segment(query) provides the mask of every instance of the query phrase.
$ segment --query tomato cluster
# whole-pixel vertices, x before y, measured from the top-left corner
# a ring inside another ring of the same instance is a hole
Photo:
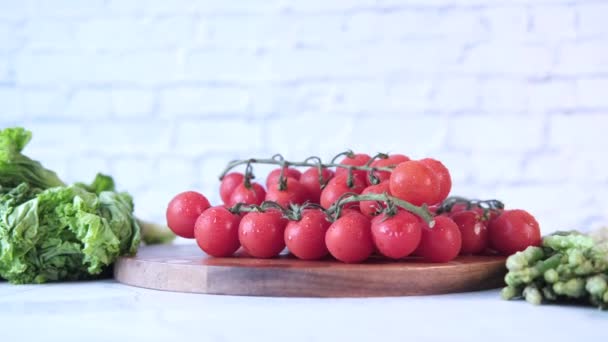
[[[439,161],[431,158],[412,160],[402,154],[369,156],[350,152],[337,164],[292,163],[274,159],[270,160],[251,159],[243,162],[248,164],[246,173],[225,173],[220,184],[220,196],[224,204],[212,207],[203,194],[190,191],[179,194],[170,201],[166,214],[168,226],[179,236],[195,239],[202,250],[211,256],[228,258],[241,248],[251,257],[262,258],[276,257],[287,247],[290,253],[302,260],[316,260],[331,256],[345,263],[357,263],[365,261],[373,254],[396,260],[411,256],[417,256],[431,262],[447,262],[462,254],[478,254],[497,253],[508,255],[540,243],[540,232],[538,224],[532,215],[522,210],[506,210],[499,201],[471,201],[460,198],[448,198],[452,185],[449,170]],[[267,175],[265,187],[252,180],[250,163],[263,162],[281,165]],[[292,166],[310,166],[303,173]]]

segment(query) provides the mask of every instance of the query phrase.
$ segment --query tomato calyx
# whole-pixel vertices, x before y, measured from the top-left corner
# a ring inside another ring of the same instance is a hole
[[[272,201],[265,201],[260,204],[261,205],[242,203],[238,203],[231,207],[226,209],[234,214],[238,214],[252,212],[259,212],[263,213],[272,210],[280,211],[282,215],[286,217],[288,214],[288,210],[277,203]]]
[[[289,166],[289,162],[285,160],[283,156],[280,154],[274,154],[271,159],[275,160],[279,163],[280,167],[280,172],[278,182],[278,190],[281,191],[285,191],[287,188],[287,178],[285,174],[287,169]]]
[[[307,163],[312,160],[315,165],[312,167],[317,167],[318,173],[318,179],[321,191],[325,188],[328,183],[330,179],[325,179],[323,171],[326,168],[322,162],[321,158],[320,158],[316,156],[312,156],[305,159],[303,163]]]
[[[436,210],[436,216],[445,213],[450,213],[462,210],[475,210],[480,211],[481,221],[489,221],[493,214],[500,213],[505,207],[503,202],[495,199],[484,200],[472,199],[456,196],[451,196],[442,202]]]
[[[328,221],[332,222],[333,221],[332,217],[320,204],[307,202],[301,205],[291,204],[289,209],[286,212],[286,218],[291,221],[299,221],[303,218],[303,213],[307,210],[318,210],[322,212],[326,215]]]
[[[273,201],[264,201],[259,205],[242,203],[238,203],[226,210],[234,214],[238,214],[252,212],[265,212],[272,210],[280,212],[283,217],[291,221],[297,221],[301,220],[304,211],[312,209],[322,211],[327,217],[328,221],[333,222],[342,216],[342,212],[346,210],[345,205],[349,203],[364,201],[374,201],[386,203],[386,207],[382,212],[386,213],[385,218],[389,218],[397,214],[400,208],[404,209],[418,216],[432,228],[434,224],[433,216],[426,205],[416,206],[408,202],[389,195],[387,193],[377,194],[370,193],[361,195],[349,192],[344,194],[329,208],[325,209],[319,204],[307,202],[301,205],[292,204],[287,208]]]
[[[244,177],[244,183],[245,188],[250,189],[252,188],[251,180],[255,178],[254,174],[253,173],[253,168],[251,164],[252,163],[247,163],[246,169]]]
[[[373,167],[370,166],[373,164],[372,163],[378,159],[388,159],[389,157],[388,153],[385,153],[379,152],[370,159],[364,166],[369,167],[372,169],[368,172],[368,178],[371,185],[375,185],[380,183],[381,182],[380,178],[376,175],[377,170]]]
[[[355,154],[351,149],[349,149],[340,153],[339,153],[332,158],[331,161],[332,164],[336,163],[336,162],[340,157],[345,156],[349,158],[354,158]]]
[[[387,210],[395,215],[399,207],[402,208],[418,216],[427,223],[431,229],[434,225],[434,218],[426,205],[417,206],[393,196],[388,195],[387,193],[377,194],[372,193],[359,195],[354,193],[345,193],[326,211],[330,212],[335,219],[339,217],[344,205],[348,203],[364,201],[377,201],[387,203]]]
[[[348,187],[348,188],[352,189],[354,186],[355,185],[353,167],[351,166],[346,170],[348,170],[348,174],[346,184]]]

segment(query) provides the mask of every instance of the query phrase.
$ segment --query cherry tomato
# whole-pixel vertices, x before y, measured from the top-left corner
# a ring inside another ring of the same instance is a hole
[[[277,256],[285,247],[284,236],[284,232],[287,222],[278,211],[269,211],[265,212],[251,212],[246,214],[240,221],[238,232],[240,243],[244,249],[250,256],[260,258],[271,258]]]
[[[274,184],[278,182],[280,178],[281,168],[277,168],[270,172],[268,176],[267,177],[266,184],[267,188],[269,188]],[[301,174],[302,173],[298,170],[293,168],[285,168],[284,175],[284,177],[288,178],[292,178],[296,180],[300,180]]]
[[[371,255],[374,250],[373,240],[371,234],[371,224],[369,219],[361,213],[353,213],[341,217],[330,225],[325,236],[325,242],[328,249],[332,256],[341,261],[347,263],[355,263],[364,261]]]
[[[234,173],[229,173],[224,176],[221,182],[220,187],[220,196],[223,202],[227,204],[230,202],[230,197],[235,188],[244,181],[244,175],[241,173],[232,172]]]
[[[450,217],[457,225],[461,233],[462,243],[460,254],[476,254],[485,251],[488,246],[488,230],[486,225],[477,211],[473,210],[467,210],[465,211],[461,211],[450,215]]]
[[[429,228],[428,224],[424,224],[422,230],[422,237],[419,246],[415,253],[430,262],[447,262],[455,258],[460,252],[462,241],[461,235],[457,225],[449,217],[443,216],[438,216],[434,218],[435,224],[433,228]]]
[[[202,213],[196,221],[194,233],[198,245],[206,254],[216,257],[224,257],[231,256],[240,246],[238,235],[238,229],[241,218],[239,215],[232,213],[223,206],[209,208]]]
[[[353,166],[363,166],[372,158],[366,154],[355,154],[351,157],[347,156],[339,162],[340,164]],[[357,175],[359,177],[364,181],[367,176],[367,171],[361,170],[353,170],[353,174]],[[348,169],[344,168],[338,167],[335,172],[336,176],[348,175]]]
[[[365,187],[365,181],[361,178],[357,176],[353,177],[353,186],[348,188],[347,181],[348,176],[344,175],[338,176],[337,175],[331,179],[327,185],[323,190],[321,194],[320,202],[321,206],[327,209],[344,194],[350,192],[358,194],[362,192]],[[356,203],[349,203],[344,206],[347,207],[351,207],[356,205]]]
[[[317,167],[311,167],[303,173],[300,178],[300,183],[306,188],[309,197],[309,201],[313,203],[319,203],[322,190],[319,181],[319,173]],[[324,182],[327,183],[330,179],[334,177],[334,173],[331,169],[323,168],[322,170],[322,174]]]
[[[279,190],[279,184],[277,183],[272,184],[268,189],[265,200],[277,202],[279,204],[284,207],[289,207],[290,204],[296,204],[300,205],[304,203],[308,198],[308,193],[304,187],[302,186],[300,182],[292,178],[287,178],[286,187],[284,190]]]
[[[204,211],[210,207],[209,202],[205,196],[197,192],[191,191],[187,191],[176,195],[169,203],[166,212],[167,226],[177,235],[186,238],[194,238],[194,228],[196,220],[201,214]]]
[[[300,221],[290,221],[287,225],[284,235],[285,242],[290,252],[300,259],[307,260],[315,260],[320,259],[327,255],[328,251],[325,242],[325,235],[327,230],[331,224],[327,219],[325,213],[319,210],[314,210],[304,210]]]
[[[399,164],[406,161],[411,160],[407,156],[400,154],[393,154],[388,156],[388,158],[381,159],[377,159],[372,162],[370,166],[375,167],[395,167]],[[389,180],[391,172],[385,171],[377,171],[373,174],[382,182]],[[371,185],[369,180],[369,176],[365,178],[369,185]]]
[[[233,191],[230,198],[229,205],[232,206],[238,203],[252,204],[259,205],[265,200],[266,192],[262,186],[258,183],[253,182],[255,183],[251,183],[251,187],[247,188],[244,183],[239,184]]]
[[[418,161],[407,161],[398,165],[393,171],[390,178],[390,190],[392,195],[415,205],[420,205],[425,204],[431,205],[436,204],[439,197],[440,189],[438,178],[433,170],[424,164]]]
[[[386,206],[383,202],[373,201],[360,201],[360,209],[362,213],[371,218],[372,217],[378,215],[379,212],[383,210]],[[371,185],[364,189],[361,194],[381,194],[386,193],[390,195],[389,182],[383,182],[376,185]]]
[[[444,164],[437,160],[430,158],[421,159],[420,162],[430,168],[435,174],[438,180],[439,186],[439,192],[438,196],[434,201],[434,203],[439,203],[447,198],[451,190],[452,185],[451,176],[448,169],[446,168]]]
[[[503,255],[510,255],[523,250],[530,246],[539,246],[541,242],[541,235],[539,225],[535,218],[529,213],[523,210],[515,209],[513,210],[506,210],[499,216],[490,222],[488,229],[489,238],[490,242],[490,246]]]
[[[373,240],[376,247],[381,254],[389,258],[395,259],[399,259],[409,255],[416,250],[421,240],[422,230],[420,220],[414,215],[409,212],[400,209],[394,216],[388,216],[384,214],[376,217],[372,220],[371,229]]]

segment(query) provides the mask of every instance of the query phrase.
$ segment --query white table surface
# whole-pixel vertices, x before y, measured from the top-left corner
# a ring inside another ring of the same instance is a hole
[[[521,301],[501,301],[497,290],[472,293],[430,296],[390,298],[344,299],[280,298],[223,296],[175,293],[150,290],[122,285],[112,280],[90,282],[32,285],[11,285],[0,281],[0,335],[2,341],[176,341],[192,340],[203,341],[339,341],[521,341],[601,341],[596,338],[608,337],[608,311],[603,312],[593,308],[554,306],[534,306]]]

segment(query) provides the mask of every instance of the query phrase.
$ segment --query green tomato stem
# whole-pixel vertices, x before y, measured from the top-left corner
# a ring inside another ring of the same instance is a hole
[[[424,220],[428,224],[430,228],[434,227],[435,222],[432,215],[426,206],[417,206],[396,197],[388,195],[387,193],[381,194],[363,194],[365,195],[348,194],[339,199],[333,206],[327,210],[330,212],[335,213],[338,217],[344,205],[348,203],[364,201],[381,201],[387,203],[391,203],[406,210],[415,214]]]
[[[225,169],[219,176],[220,180],[232,169],[240,165],[249,164],[247,165],[256,164],[278,165],[280,166],[287,165],[295,167],[319,167],[319,165],[323,168],[337,167],[346,169],[370,171],[385,171],[392,172],[393,168],[389,167],[381,167],[359,166],[346,165],[335,163],[327,163],[327,164],[316,162],[311,162],[307,160],[300,162],[286,161],[284,160],[268,159],[250,158],[252,159],[240,160],[236,160],[229,162]]]

